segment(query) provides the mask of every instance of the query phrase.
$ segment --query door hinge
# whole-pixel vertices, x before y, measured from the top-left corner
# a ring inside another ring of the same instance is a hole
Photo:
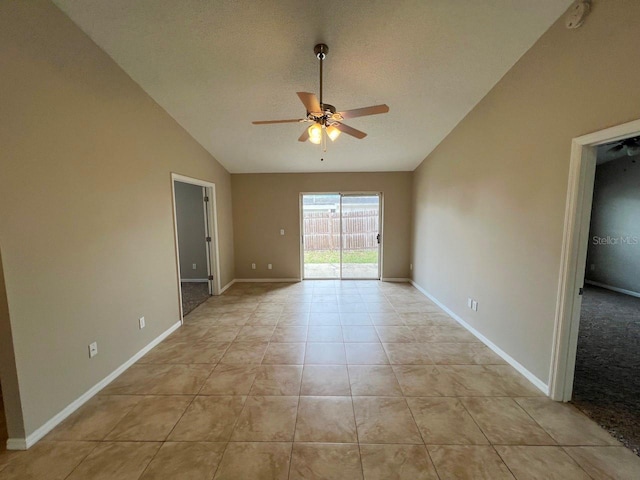
[[[208,278],[208,280],[212,281],[214,279],[213,275],[209,275]]]
[[[209,197],[207,196],[206,196],[203,198],[204,202],[208,202],[209,201]]]
[[[206,236],[206,241],[209,242],[213,241],[212,240],[212,239],[209,235],[207,238]]]
[[[377,234],[377,243],[380,244],[381,240],[381,235],[379,234]]]
[[[584,292],[584,288],[580,287],[582,288],[579,288],[578,295],[582,296]]]

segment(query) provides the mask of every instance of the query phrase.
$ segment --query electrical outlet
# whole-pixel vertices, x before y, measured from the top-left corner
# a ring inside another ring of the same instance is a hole
[[[270,271],[272,268],[272,264],[269,263],[267,267]]]
[[[254,271],[256,269],[256,265],[257,264],[253,263],[252,262],[251,267]]]
[[[475,300],[473,300],[472,303],[472,310],[477,311],[478,309],[478,302]]]
[[[469,297],[467,302],[468,308],[472,309],[472,303],[473,301],[471,297]]]
[[[192,264],[192,269],[195,270],[197,269],[197,264],[195,263]]]
[[[95,357],[98,353],[98,349],[97,342],[94,342],[89,345],[89,358],[91,358]]]
[[[143,316],[139,318],[139,328],[141,329],[145,328],[146,323],[145,322],[145,317]]]
[[[280,235],[283,236],[285,235],[285,231],[284,229],[280,229]]]

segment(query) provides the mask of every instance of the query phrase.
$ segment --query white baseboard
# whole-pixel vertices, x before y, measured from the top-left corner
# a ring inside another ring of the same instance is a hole
[[[288,283],[297,282],[301,282],[300,278],[256,278],[254,279],[235,279],[234,282],[239,283],[246,283],[250,282],[257,283],[277,283],[284,282]]]
[[[189,279],[181,278],[181,283],[204,283],[208,282],[208,279],[207,278]]]
[[[381,278],[381,281],[388,282],[394,282],[403,283],[410,282],[410,279],[408,278],[396,278],[385,277]]]
[[[635,297],[640,298],[640,293],[620,288],[612,286],[598,282],[587,280],[585,280],[585,283],[595,286],[613,291]]]
[[[6,442],[6,449],[11,451],[12,450],[27,450],[28,446],[27,445],[27,440],[23,438],[9,438]]]
[[[220,289],[219,294],[220,295],[222,294],[232,286],[237,281],[234,279],[230,281],[230,282]]]
[[[178,321],[133,356],[119,367],[108,375],[71,403],[61,411],[32,433],[25,438],[9,438],[6,443],[7,450],[25,450],[31,447],[70,415],[98,393],[128,368],[182,325],[182,321]]]
[[[548,396],[549,394],[549,386],[544,382],[528,370],[521,364],[501,349],[490,340],[466,322],[456,314],[412,280],[410,282],[414,287],[437,305],[471,333],[525,377],[538,389]]]

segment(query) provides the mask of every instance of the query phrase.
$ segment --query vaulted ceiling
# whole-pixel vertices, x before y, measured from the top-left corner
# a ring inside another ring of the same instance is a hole
[[[231,172],[398,171],[412,170],[427,156],[565,10],[572,0],[382,0],[350,1],[252,0],[53,0],[83,30],[125,70],[164,109]],[[254,126],[252,120],[300,118],[306,112],[295,93],[299,91],[318,92],[318,62],[313,53],[315,43],[327,43],[330,49],[325,65],[324,100],[342,110],[383,103],[391,107],[388,114],[353,119],[345,122],[370,134],[361,141],[343,134],[322,153],[320,146],[296,141],[305,124]]]

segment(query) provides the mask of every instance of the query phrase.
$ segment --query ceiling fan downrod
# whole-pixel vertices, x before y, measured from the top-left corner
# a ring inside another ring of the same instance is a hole
[[[314,48],[314,52],[319,60],[320,64],[320,78],[319,101],[320,105],[324,111],[323,102],[323,60],[325,59],[328,52],[328,46],[325,44],[317,44]]]

